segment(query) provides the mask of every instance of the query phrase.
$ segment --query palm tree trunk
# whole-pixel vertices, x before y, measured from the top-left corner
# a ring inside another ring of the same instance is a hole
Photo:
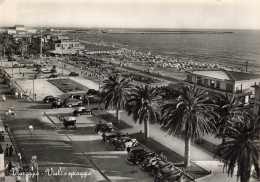
[[[120,123],[119,116],[119,108],[117,103],[116,108],[116,118],[118,123]]]
[[[146,141],[149,142],[149,123],[147,119],[145,119],[144,122],[144,129]]]
[[[191,137],[190,136],[186,136],[185,139],[185,157],[184,166],[186,167],[190,166],[190,151]]]

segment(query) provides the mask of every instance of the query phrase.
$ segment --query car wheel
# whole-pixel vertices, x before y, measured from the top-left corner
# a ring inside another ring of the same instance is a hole
[[[70,104],[67,106],[71,108],[72,106],[72,104]]]
[[[50,102],[48,101],[50,100],[46,100],[46,103]]]

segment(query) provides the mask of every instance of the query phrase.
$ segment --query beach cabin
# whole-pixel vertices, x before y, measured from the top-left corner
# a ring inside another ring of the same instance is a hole
[[[235,93],[239,96],[244,97],[244,101],[245,103],[249,103],[249,101],[250,97],[254,94],[254,90],[251,86],[256,84],[260,82],[260,75],[258,74],[246,73],[244,72],[230,71],[222,69],[195,69],[191,71],[187,71],[186,83],[189,84],[194,84],[198,86],[200,88],[204,89],[208,91],[209,95],[211,95],[223,92],[231,93]]]

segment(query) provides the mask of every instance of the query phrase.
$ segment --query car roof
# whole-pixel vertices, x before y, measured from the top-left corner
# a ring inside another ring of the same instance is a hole
[[[79,110],[87,109],[85,107],[78,107],[78,111]]]

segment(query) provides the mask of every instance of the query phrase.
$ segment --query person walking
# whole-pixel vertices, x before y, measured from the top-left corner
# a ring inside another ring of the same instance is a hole
[[[8,177],[12,168],[12,165],[11,161],[8,161],[6,167],[6,174]]]
[[[29,127],[30,133],[32,136],[33,130],[33,126],[31,125]]]
[[[18,97],[18,93],[19,92],[15,91],[15,96],[17,100]]]
[[[20,98],[24,97],[23,96],[22,92],[20,90],[19,95],[20,93]]]
[[[35,101],[37,99],[36,96],[37,96],[35,92],[34,97]]]
[[[9,153],[9,146],[10,145],[6,144],[5,152],[5,156],[8,157]]]
[[[3,102],[7,101],[6,100],[6,98],[4,94],[3,93],[2,98]]]
[[[9,150],[9,156],[12,156],[13,151],[13,147],[14,146],[10,145]]]

